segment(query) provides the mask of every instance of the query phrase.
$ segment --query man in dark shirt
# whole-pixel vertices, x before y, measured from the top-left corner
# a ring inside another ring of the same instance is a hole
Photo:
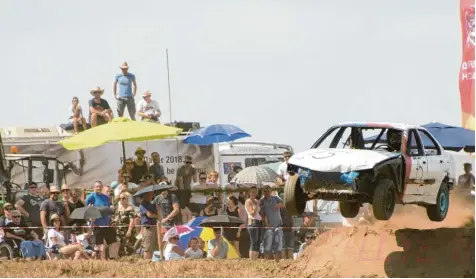
[[[149,166],[150,173],[152,176],[154,182],[157,183],[159,182],[157,181],[165,175],[164,168],[160,163],[160,156],[158,152],[152,152],[151,155],[152,161],[153,163]]]
[[[57,214],[61,219],[61,224],[62,226],[66,225],[66,217],[69,216],[69,207],[64,207],[63,203],[59,202],[58,199],[60,192],[59,187],[53,184],[50,188],[50,198],[43,201],[40,206],[40,216],[41,222],[44,232],[47,230],[48,224],[48,219],[49,221],[52,214]],[[68,212],[65,211],[68,210]]]
[[[146,151],[140,147],[138,147],[135,152],[136,158],[134,161],[134,167],[132,170],[132,175],[131,182],[135,183],[136,184],[140,184],[140,180],[146,175],[149,173],[149,169],[147,164],[145,160],[145,153]]]
[[[141,195],[142,201],[139,207],[140,211],[140,221],[142,226],[144,226],[144,229],[142,233],[143,237],[144,259],[152,259],[153,252],[157,249],[158,244],[157,229],[157,208],[151,202],[153,196],[153,192],[149,192]]]
[[[44,199],[39,194],[37,190],[38,186],[35,182],[31,182],[28,188],[28,194],[22,197],[16,202],[15,207],[22,215],[26,217],[26,223],[31,227],[41,227],[40,210],[40,206]],[[43,229],[36,229],[35,231],[41,239],[43,236]]]
[[[156,207],[157,212],[160,213],[161,222],[164,228],[169,228],[180,223],[178,221],[180,209],[178,198],[173,194],[168,191],[168,189],[163,189],[165,190],[161,190],[161,193],[155,197],[155,198],[152,202]]]
[[[181,204],[182,202],[185,206],[189,204],[191,196],[191,187],[192,183],[196,183],[198,181],[197,176],[198,178],[198,173],[192,164],[192,157],[188,155],[184,157],[185,164],[178,168],[176,178],[176,186],[178,186],[178,193]]]
[[[107,123],[111,121],[113,117],[112,115],[112,111],[107,101],[107,100],[101,98],[101,97],[105,91],[98,86],[91,90],[91,95],[95,97],[89,101],[90,121],[92,127],[93,127]]]

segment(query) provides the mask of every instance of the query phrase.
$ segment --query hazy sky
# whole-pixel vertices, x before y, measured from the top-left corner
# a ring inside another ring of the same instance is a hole
[[[458,1],[404,0],[341,0],[337,1],[303,0],[282,1],[278,0],[156,1],[74,1],[2,0],[0,6],[0,17],[2,101],[0,105],[0,127],[54,125],[66,122],[72,96],[77,96],[85,107],[91,87],[98,85],[106,89],[104,96],[115,109],[116,105],[112,98],[112,83],[120,62],[127,61],[137,78],[139,94],[149,88],[162,107],[163,123],[169,120],[165,49],[169,48],[173,121],[200,121],[202,125],[220,123],[235,124],[253,135],[253,140],[288,143],[298,151],[306,149],[333,123],[345,121],[392,121],[424,124],[433,120],[461,126],[461,113],[458,86],[458,74],[461,57],[461,33]]]

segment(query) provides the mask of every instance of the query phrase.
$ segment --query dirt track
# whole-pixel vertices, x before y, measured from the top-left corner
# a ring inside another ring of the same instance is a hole
[[[3,268],[2,276],[7,277],[130,277],[220,277],[224,278],[235,277],[409,277],[475,277],[475,249],[474,204],[452,195],[450,209],[446,221],[439,223],[429,221],[423,208],[411,206],[399,207],[395,214],[389,222],[378,222],[368,227],[344,228],[335,229],[319,236],[313,245],[307,249],[302,257],[295,261],[260,261],[238,260],[218,261],[208,260],[153,263],[130,258],[115,262],[101,262],[97,261],[83,262],[62,261],[56,262],[0,262],[9,268]]]

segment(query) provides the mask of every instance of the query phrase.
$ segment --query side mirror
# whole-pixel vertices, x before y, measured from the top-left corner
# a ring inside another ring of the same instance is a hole
[[[50,169],[48,169],[44,174],[43,180],[46,182],[50,183],[54,183],[54,170]]]

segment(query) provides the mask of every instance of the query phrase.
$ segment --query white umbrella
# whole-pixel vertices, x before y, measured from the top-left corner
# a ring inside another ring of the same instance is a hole
[[[258,187],[266,185],[273,186],[276,184],[276,180],[278,176],[277,173],[270,168],[265,166],[252,166],[244,169],[234,176],[231,182],[238,185],[250,186],[254,186]]]

